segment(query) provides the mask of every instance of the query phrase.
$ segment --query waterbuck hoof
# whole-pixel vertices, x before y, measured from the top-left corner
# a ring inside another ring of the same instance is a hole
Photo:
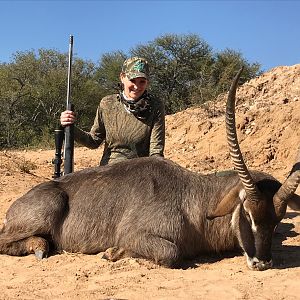
[[[26,240],[26,248],[28,252],[26,253],[34,253],[37,258],[38,259],[42,259],[47,257],[49,249],[49,247],[48,243],[44,238],[40,237],[32,236]]]
[[[103,258],[110,261],[114,262],[124,257],[124,252],[126,251],[122,248],[114,247],[110,247],[112,248],[108,248],[104,253],[102,257]]]
[[[40,250],[36,250],[35,253],[34,253],[37,259],[40,260],[47,257],[47,253],[44,251]]]

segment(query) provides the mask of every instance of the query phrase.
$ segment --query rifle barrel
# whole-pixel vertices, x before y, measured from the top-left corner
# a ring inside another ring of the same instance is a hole
[[[64,156],[64,174],[68,174],[73,172],[74,148],[74,124],[65,127],[65,135]],[[73,106],[71,102],[71,82],[72,68],[73,46],[73,37],[74,36],[70,35],[69,46],[69,50],[68,71],[67,94],[66,109],[68,110],[72,110],[73,112]]]
[[[73,35],[70,35],[69,45],[69,49],[68,66],[68,71],[67,88],[67,103],[66,108],[68,109],[70,108],[71,110],[70,104],[71,88],[71,84],[72,66],[73,48]]]

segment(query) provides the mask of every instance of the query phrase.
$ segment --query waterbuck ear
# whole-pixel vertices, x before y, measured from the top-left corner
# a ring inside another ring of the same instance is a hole
[[[211,220],[217,217],[221,217],[226,215],[232,213],[237,205],[243,201],[245,193],[243,188],[241,184],[238,184],[229,191],[221,200],[217,206],[213,213],[207,215],[206,218],[210,220]]]

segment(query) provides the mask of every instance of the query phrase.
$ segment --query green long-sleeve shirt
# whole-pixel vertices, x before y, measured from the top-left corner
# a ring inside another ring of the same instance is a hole
[[[75,127],[75,140],[81,144],[89,148],[94,149],[100,146],[103,141],[105,141],[104,150],[100,165],[104,165],[117,162],[121,160],[154,155],[158,155],[163,156],[165,141],[165,112],[163,102],[151,96],[151,102],[152,110],[147,119],[143,120],[138,119],[131,113],[126,110],[124,105],[119,99],[119,95],[115,94],[104,97],[100,102],[91,131],[87,132]]]

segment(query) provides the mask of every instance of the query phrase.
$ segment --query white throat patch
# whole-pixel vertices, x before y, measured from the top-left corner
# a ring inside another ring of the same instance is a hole
[[[245,189],[241,189],[239,192],[239,197],[242,202],[244,202],[244,201],[246,197],[246,193]]]

